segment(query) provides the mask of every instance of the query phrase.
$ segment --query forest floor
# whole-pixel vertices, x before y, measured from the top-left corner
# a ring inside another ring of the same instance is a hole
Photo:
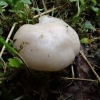
[[[1,50],[0,55],[0,100],[100,100],[100,1],[98,0],[33,0],[1,0],[0,3],[0,46]],[[21,25],[28,23],[33,24],[37,23],[38,21],[39,16],[46,15],[48,15],[46,14],[62,19],[76,30],[80,39],[81,47],[80,53],[77,56],[72,64],[66,68],[60,71],[54,72],[45,72],[32,70],[32,69],[28,70],[25,66],[20,64],[19,60],[14,59],[19,57],[16,54],[16,52],[13,47],[13,38],[14,34],[18,29]],[[11,65],[15,63],[15,66]],[[6,48],[4,46],[5,44]]]

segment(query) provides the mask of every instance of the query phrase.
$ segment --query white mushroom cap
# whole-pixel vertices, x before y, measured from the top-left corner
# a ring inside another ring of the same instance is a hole
[[[52,23],[61,24],[66,26],[67,23],[66,23],[62,20],[58,18],[53,17],[45,15],[43,17],[42,15],[39,19],[39,24],[43,24]]]
[[[19,54],[21,55],[28,65],[30,69],[31,68],[36,70],[45,71],[57,71],[62,69],[70,65],[74,60],[76,55],[79,53],[80,49],[80,45],[79,38],[76,32],[66,23],[62,20],[57,18],[46,16],[48,15],[45,15],[39,18],[39,23],[35,24],[36,25],[26,24],[24,25],[19,28],[14,37],[15,42],[14,43],[14,48],[18,50],[19,50]]]

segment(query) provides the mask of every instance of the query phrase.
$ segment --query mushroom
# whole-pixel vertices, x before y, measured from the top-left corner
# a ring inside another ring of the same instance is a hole
[[[80,50],[80,43],[79,38],[77,34],[73,28],[72,28],[66,23],[62,20],[58,18],[53,17],[46,15],[39,17],[39,23],[38,23],[34,25],[30,24],[26,24],[20,27],[16,33],[15,32],[14,39],[14,45],[13,43],[14,48],[18,50],[20,55],[21,55],[27,64],[28,64],[29,68],[31,68],[35,70],[46,71],[58,71],[65,68],[71,64],[74,61],[76,54],[77,56]]]

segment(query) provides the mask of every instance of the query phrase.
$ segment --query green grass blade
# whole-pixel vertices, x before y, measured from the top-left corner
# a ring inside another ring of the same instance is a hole
[[[0,38],[0,43],[1,45],[5,45],[5,47],[13,53],[18,55],[18,53],[15,49],[5,42],[5,41],[1,36]]]

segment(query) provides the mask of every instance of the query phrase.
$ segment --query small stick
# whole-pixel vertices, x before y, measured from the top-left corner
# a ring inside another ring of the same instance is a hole
[[[45,13],[47,10],[47,6],[46,8],[45,1],[43,0],[42,1],[44,7]]]
[[[63,6],[58,6],[58,7],[51,9],[48,10],[40,14],[33,16],[33,19],[37,18],[45,14],[52,12],[52,10],[55,11],[53,10],[57,10],[57,9],[62,7]]]
[[[72,78],[74,78],[75,77],[73,65],[71,67],[72,74]]]
[[[34,75],[33,74],[29,68],[27,64],[20,54],[18,54],[18,56],[21,60],[27,69],[30,73],[30,75]]]
[[[1,76],[0,81],[3,81],[9,79],[9,77],[2,77]]]
[[[69,80],[74,80],[83,81],[87,81],[94,82],[98,80],[87,79],[79,78],[74,78],[62,77],[62,79]]]
[[[86,57],[82,50],[81,49],[80,53],[89,66],[97,78],[100,83],[100,78],[96,72],[93,68],[92,66]]]
[[[5,42],[8,43],[9,40],[12,34],[15,27],[18,23],[15,22],[12,27]],[[28,70],[30,71],[27,64],[26,63],[22,57],[18,54],[19,57],[25,65]],[[2,48],[1,52],[0,53],[0,58],[1,58],[3,53],[5,49],[5,44]],[[0,80],[4,80],[5,78],[1,79]],[[5,68],[4,67],[4,69],[5,69]]]
[[[11,29],[5,42],[8,43],[9,40],[15,27],[17,23],[14,23]],[[1,58],[3,53],[5,49],[5,44],[2,48],[1,52],[0,53],[0,58]]]

